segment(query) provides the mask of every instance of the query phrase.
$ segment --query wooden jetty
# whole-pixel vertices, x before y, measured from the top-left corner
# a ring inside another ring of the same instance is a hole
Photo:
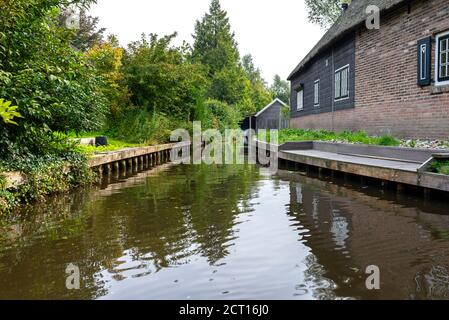
[[[367,177],[400,184],[444,191],[449,191],[449,176],[426,171],[434,158],[446,157],[448,151],[426,149],[422,149],[351,144],[335,143],[314,141],[296,142],[289,142],[279,146],[275,146],[258,141],[257,147],[264,149],[268,152],[277,152],[278,160],[293,164],[297,164]]]

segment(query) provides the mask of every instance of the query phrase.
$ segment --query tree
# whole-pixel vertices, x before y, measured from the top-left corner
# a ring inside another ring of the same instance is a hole
[[[322,27],[327,29],[336,21],[341,14],[342,10],[341,5],[342,2],[345,2],[349,4],[352,0],[305,0],[306,5],[308,8],[308,18],[310,22],[318,24]]]
[[[109,108],[108,118],[112,123],[116,121],[122,111],[130,105],[130,94],[126,85],[124,82],[124,75],[122,69],[122,60],[124,52],[123,48],[119,46],[116,36],[110,35],[106,41],[102,43],[94,45],[86,54],[86,56],[90,62],[95,68],[98,74],[103,77],[104,81],[103,92],[105,97],[106,97]]]
[[[253,83],[260,82],[264,82],[263,78],[262,78],[260,69],[255,66],[253,60],[252,54],[248,54],[242,57],[242,65],[246,72],[250,81]]]
[[[209,11],[200,21],[196,21],[195,30],[193,36],[194,40],[193,51],[193,58],[208,67],[209,75],[212,76],[217,72],[226,67],[235,67],[239,61],[239,54],[234,34],[232,31],[226,11],[222,10],[219,0],[212,0]]]
[[[81,9],[78,14],[70,7],[67,7],[62,10],[59,18],[63,26],[65,26],[66,22],[73,14],[77,14],[79,18],[79,28],[74,29],[74,37],[71,42],[74,47],[81,51],[85,52],[92,48],[96,45],[101,44],[104,36],[105,28],[98,28],[99,18],[97,17],[93,17],[88,15],[86,9]]]
[[[280,76],[276,74],[273,79],[273,83],[270,88],[271,93],[274,97],[279,99],[285,103],[290,105],[290,86],[288,82],[284,80],[282,80]]]
[[[192,58],[202,64],[206,67],[211,84],[207,94],[207,98],[221,101],[240,111],[242,117],[256,110],[252,98],[252,92],[251,83],[248,78],[246,73],[240,62],[240,56],[234,34],[232,31],[226,11],[222,10],[219,0],[212,0],[209,10],[201,20],[196,22]]]
[[[260,110],[269,103],[270,103],[273,97],[271,93],[268,89],[265,80],[262,78],[260,69],[254,65],[253,59],[251,54],[246,54],[242,59],[242,66],[246,72],[247,76],[251,83],[251,89],[252,91],[251,96],[254,107],[254,111]]]
[[[96,75],[95,71],[87,62],[81,53],[74,51],[70,43],[72,39],[69,30],[60,27],[58,18],[60,5],[69,1],[55,0],[16,0],[3,3],[0,12],[0,97],[11,102],[18,107],[23,118],[17,120],[18,126],[0,126],[0,158],[16,158],[20,156],[47,154],[57,150],[57,139],[53,132],[84,131],[96,129],[101,124],[105,110],[104,99],[101,89],[102,79]],[[89,1],[84,2],[87,6]]]
[[[148,36],[143,35],[141,40],[129,44],[128,48],[123,60],[123,68],[125,80],[131,93],[132,104],[143,108],[152,113],[159,113],[179,119],[191,120],[199,102],[203,97],[207,82],[201,65],[191,61],[187,48],[171,46],[171,42],[177,33],[159,38],[155,33]]]

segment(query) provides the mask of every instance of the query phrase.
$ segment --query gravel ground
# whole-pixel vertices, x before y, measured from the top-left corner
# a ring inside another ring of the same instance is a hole
[[[444,149],[448,150],[449,148],[449,141],[433,140],[426,140],[416,139],[412,140],[411,139],[407,140],[401,140],[401,146],[404,147],[420,148],[429,149],[437,149],[444,150]]]
[[[404,140],[400,140],[400,147],[416,148],[425,149],[430,149],[447,150],[449,153],[449,140],[445,141],[441,140],[437,140],[411,139],[402,139]],[[347,143],[352,144],[350,142],[338,140],[332,140],[328,142],[339,143]],[[353,144],[360,144],[358,143],[352,143]]]

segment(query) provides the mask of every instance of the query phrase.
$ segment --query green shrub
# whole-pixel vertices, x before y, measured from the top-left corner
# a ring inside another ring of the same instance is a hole
[[[128,142],[128,143],[143,144],[154,144],[168,142],[172,130],[179,128],[188,128],[189,125],[181,120],[175,118],[171,118],[159,113],[150,114],[148,111],[140,109],[135,109],[123,113],[123,114],[113,127],[106,130],[106,134],[113,138]]]
[[[321,141],[333,141],[364,144],[388,146],[397,146],[401,143],[393,137],[388,135],[378,136],[370,136],[364,131],[356,131],[352,132],[350,131],[334,132],[322,129],[318,130],[304,129],[281,129],[279,132],[279,142],[280,144],[291,141],[312,141],[316,140]],[[267,139],[264,137],[258,137],[264,140]]]
[[[380,136],[378,139],[378,143],[379,145],[388,146],[397,146],[401,143],[398,140],[391,136],[385,135],[384,136]]]
[[[18,126],[0,126],[0,159],[14,160],[18,157],[25,158],[30,154],[40,156],[54,152],[53,148],[48,146],[57,143],[52,132],[82,131],[95,129],[102,123],[106,109],[105,100],[102,92],[103,80],[89,64],[83,54],[74,50],[71,45],[74,31],[61,27],[58,17],[60,5],[67,1],[57,0],[17,0],[4,2],[0,11],[0,96],[18,106],[23,117],[16,120]],[[86,4],[90,1],[78,1]]]
[[[449,160],[434,160],[431,165],[430,170],[432,172],[442,174],[449,175]]]
[[[95,181],[96,177],[92,170],[88,167],[86,158],[76,153],[67,153],[64,157],[46,156],[38,158],[33,158],[28,161],[23,161],[15,164],[1,163],[0,170],[18,171],[22,172],[26,175],[27,179],[26,183],[18,187],[18,190],[5,190],[4,186],[5,180],[0,178],[0,184],[4,184],[0,189],[0,213],[4,213],[9,211],[20,204],[27,203],[31,201],[42,199],[44,196],[52,194],[66,192],[73,188],[80,186],[89,184]]]
[[[210,99],[205,102],[205,120],[202,124],[203,129],[207,129],[211,128],[216,129],[223,131],[226,129],[233,129],[238,128],[238,125],[241,120],[241,114],[237,108],[238,107],[228,105],[227,103],[212,99]]]

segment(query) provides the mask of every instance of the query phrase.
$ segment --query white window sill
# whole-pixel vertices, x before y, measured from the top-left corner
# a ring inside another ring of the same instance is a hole
[[[442,85],[432,85],[431,88],[431,94],[435,94],[448,93],[449,91],[449,84],[446,84]]]

